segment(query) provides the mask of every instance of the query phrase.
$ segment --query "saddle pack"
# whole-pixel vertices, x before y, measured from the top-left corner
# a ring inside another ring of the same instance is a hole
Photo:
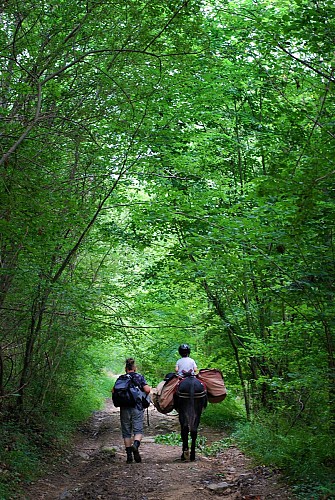
[[[159,412],[165,414],[170,413],[173,409],[177,409],[175,405],[175,396],[181,383],[185,379],[173,373],[171,373],[166,375],[165,379],[157,385],[157,387],[152,390],[152,400],[154,405]],[[204,386],[204,388],[207,392],[208,403],[218,403],[224,400],[227,393],[222,373],[219,369],[201,369],[196,377]],[[201,397],[202,393],[198,396]]]
[[[205,383],[207,390],[207,395],[209,403],[218,403],[224,400],[227,394],[227,392],[224,381],[222,373],[219,369],[201,369],[198,374],[197,377],[201,382]]]
[[[158,384],[158,386],[152,390],[152,399],[154,405],[160,413],[166,414],[170,412],[174,409],[174,395],[176,391],[181,379],[176,374],[172,373],[171,374],[167,374],[164,380]]]

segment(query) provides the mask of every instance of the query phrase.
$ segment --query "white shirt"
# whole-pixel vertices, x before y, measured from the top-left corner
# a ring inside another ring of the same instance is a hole
[[[195,362],[192,358],[188,357],[183,357],[178,360],[176,364],[176,370],[178,371],[178,375],[183,375],[190,372],[193,376],[197,367],[197,366]]]

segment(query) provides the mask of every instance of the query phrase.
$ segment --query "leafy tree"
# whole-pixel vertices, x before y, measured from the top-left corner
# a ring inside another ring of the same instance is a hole
[[[334,163],[334,64],[333,53],[334,7],[329,0],[285,2],[239,0],[227,2],[150,2],[103,3],[49,2],[7,2],[1,13],[1,113],[3,117],[1,172],[1,291],[0,394],[4,413],[16,406],[21,415],[35,407],[55,409],[51,388],[56,387],[56,397],[67,402],[82,383],[81,370],[88,359],[93,374],[97,365],[107,363],[99,348],[99,360],[93,359],[91,344],[117,347],[119,355],[134,353],[154,383],[173,368],[179,342],[190,342],[200,365],[218,365],[228,377],[228,385],[243,395],[248,419],[265,419],[268,431],[280,432],[284,443],[295,429],[323,443],[332,430],[334,414],[334,259],[333,236],[334,206],[333,185]],[[330,456],[320,448],[320,463],[326,463]],[[299,440],[300,451],[310,453]],[[121,367],[113,356],[115,371]],[[70,384],[68,374],[76,373]]]
[[[89,297],[83,295],[100,267],[98,251],[92,261],[97,265],[88,272],[80,263],[85,256],[84,245],[93,226],[109,204],[122,203],[124,195],[116,193],[119,185],[132,186],[137,166],[148,153],[141,138],[148,134],[147,123],[152,115],[152,98],[158,99],[163,90],[160,81],[178,55],[193,51],[193,41],[199,32],[197,17],[198,8],[186,2],[173,2],[165,7],[158,3],[128,2],[121,7],[112,2],[79,4],[75,2],[49,2],[39,5],[33,2],[8,2],[1,15],[2,61],[2,82],[1,107],[4,124],[1,140],[2,195],[1,288],[2,333],[0,364],[0,393],[7,409],[15,400],[21,413],[29,401],[29,392],[39,380],[40,366],[55,367],[53,360],[79,345],[64,339],[74,327],[74,339],[81,339],[84,331],[94,336],[94,331],[77,322],[78,314],[87,307]],[[54,380],[55,371],[45,367],[43,377],[50,376],[47,386]],[[97,295],[94,288],[88,296],[96,301]]]

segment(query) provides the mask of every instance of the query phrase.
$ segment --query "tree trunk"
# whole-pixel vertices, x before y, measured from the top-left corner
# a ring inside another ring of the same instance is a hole
[[[225,323],[227,330],[229,340],[233,349],[234,354],[237,365],[239,377],[244,398],[247,419],[250,420],[251,413],[250,412],[250,403],[249,396],[245,380],[244,379],[242,367],[239,354],[239,351],[235,341],[235,336],[236,334],[233,326],[229,324],[229,322],[223,309],[219,299],[216,295],[212,293],[209,287],[207,282],[204,280],[202,283],[204,289],[205,289],[207,296],[210,301],[214,306],[216,311],[219,316]]]

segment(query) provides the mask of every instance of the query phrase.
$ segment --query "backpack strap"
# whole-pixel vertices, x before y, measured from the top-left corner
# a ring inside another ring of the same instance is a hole
[[[132,381],[134,386],[137,387],[142,391],[143,391],[142,387],[140,386],[136,380],[136,377],[133,376],[134,373],[134,376],[136,372],[131,372],[126,375],[130,377]]]
[[[137,385],[136,381],[132,375],[133,371],[132,373],[127,373],[127,377],[131,380],[134,386],[138,387],[138,383]]]

